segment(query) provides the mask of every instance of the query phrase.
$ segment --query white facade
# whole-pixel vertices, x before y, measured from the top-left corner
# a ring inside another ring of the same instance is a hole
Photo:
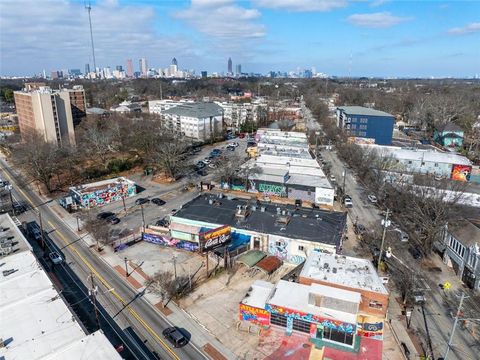
[[[235,131],[239,131],[241,125],[249,121],[256,123],[259,121],[259,113],[262,109],[266,109],[267,104],[263,102],[250,102],[245,103],[227,102],[223,102],[217,101],[216,104],[222,107],[224,111],[224,117],[227,128]]]
[[[187,103],[192,103],[195,101],[191,100],[178,100],[164,99],[162,100],[154,100],[148,101],[148,105],[149,111],[150,114],[154,114],[161,115],[164,111],[179,105]]]

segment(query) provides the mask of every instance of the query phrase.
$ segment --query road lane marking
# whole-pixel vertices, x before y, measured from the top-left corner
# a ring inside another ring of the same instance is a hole
[[[136,311],[129,306],[126,306],[127,302],[114,290],[110,292],[120,301],[120,302],[142,326],[163,346],[175,360],[181,360],[171,349],[160,337],[143,319]],[[70,244],[66,238],[54,225],[51,221],[47,221],[49,225],[56,230],[55,232],[62,240],[82,261],[88,268],[96,276],[106,289],[112,289],[108,282],[102,277],[90,263],[78,250],[75,246]]]

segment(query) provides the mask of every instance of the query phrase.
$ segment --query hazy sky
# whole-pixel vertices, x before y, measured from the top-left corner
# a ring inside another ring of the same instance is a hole
[[[319,71],[332,75],[373,76],[473,76],[480,73],[480,1],[451,1],[273,0],[236,1],[232,0],[194,0],[190,1],[136,0],[125,1],[100,0],[92,2],[92,17],[97,65],[101,67],[121,65],[125,67],[126,59],[132,58],[137,71],[139,57],[146,57],[149,67],[166,67],[175,56],[180,68],[223,72],[227,71],[227,60],[230,55],[234,64],[241,63],[243,72],[286,71],[314,67]],[[0,75],[26,75],[59,69],[79,68],[83,71],[85,63],[92,63],[87,11],[84,8],[84,1],[62,0],[0,0]]]

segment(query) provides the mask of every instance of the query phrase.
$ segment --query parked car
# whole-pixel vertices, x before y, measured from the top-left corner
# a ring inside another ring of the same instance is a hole
[[[228,145],[226,148],[227,150],[234,151],[236,150],[236,147],[232,145]]]
[[[119,218],[115,216],[112,216],[106,219],[106,220],[109,224],[114,225],[118,224],[119,222],[120,224],[120,220]]]
[[[216,169],[217,167],[217,165],[213,163],[212,163],[208,165],[209,168]]]
[[[98,214],[97,214],[96,218],[98,219],[96,220],[105,220],[110,217],[114,216],[116,215],[112,212],[102,212]]]
[[[337,182],[336,181],[336,177],[334,175],[330,175],[330,181],[333,183]]]
[[[378,203],[377,202],[377,199],[375,195],[371,194],[370,194],[367,196],[369,201],[374,204]]]
[[[205,158],[207,159],[202,160],[202,162],[206,165],[210,164],[211,163],[211,159]]]
[[[159,198],[154,198],[150,201],[154,204],[160,206],[165,205],[166,203],[165,201]]]
[[[53,264],[61,264],[63,261],[63,259],[60,254],[59,254],[55,251],[49,253],[49,257]]]
[[[343,199],[343,203],[346,208],[352,208],[353,206],[353,202],[351,197],[347,195],[345,195]]]
[[[239,143],[237,142],[233,142],[228,145],[232,146],[237,147],[239,146]]]
[[[421,252],[418,248],[411,246],[410,246],[408,250],[410,254],[411,254],[414,259],[418,260],[423,258],[423,256]]]
[[[360,224],[356,223],[358,224],[354,224],[354,230],[355,234],[362,235],[366,232],[366,229],[364,225]]]
[[[395,228],[394,230],[398,235],[400,241],[403,242],[408,242],[409,240],[409,235],[404,231],[399,228]]]
[[[196,173],[197,175],[202,176],[202,177],[207,175],[207,173],[205,169],[200,169],[202,170],[198,170]]]
[[[175,348],[177,348],[185,346],[188,342],[187,338],[180,331],[180,330],[175,327],[169,327],[162,331],[163,336],[169,341],[172,343]]]
[[[169,223],[170,222],[166,219],[164,218],[159,220],[154,224],[157,226],[164,227],[168,227]]]
[[[150,202],[150,200],[146,198],[138,198],[135,202],[136,205],[142,205]]]

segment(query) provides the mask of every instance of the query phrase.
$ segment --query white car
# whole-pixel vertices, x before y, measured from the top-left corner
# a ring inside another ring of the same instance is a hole
[[[213,163],[212,163],[208,165],[209,168],[216,169],[217,167],[218,166]]]
[[[375,195],[371,194],[367,196],[369,201],[374,204],[377,203],[377,199]]]
[[[61,264],[63,262],[63,258],[56,252],[55,251],[50,253],[49,252],[49,257],[53,264]]]
[[[240,146],[239,145],[239,143],[237,142],[233,142],[228,145],[230,145],[236,147]]]
[[[352,197],[346,196],[345,196],[343,201],[345,208],[352,208],[353,206],[353,202],[351,198]]]
[[[334,175],[331,175],[330,177],[330,181],[334,183],[335,181],[336,183],[336,179]]]
[[[211,162],[211,160],[209,159],[205,159],[201,161],[205,164],[210,164]]]

